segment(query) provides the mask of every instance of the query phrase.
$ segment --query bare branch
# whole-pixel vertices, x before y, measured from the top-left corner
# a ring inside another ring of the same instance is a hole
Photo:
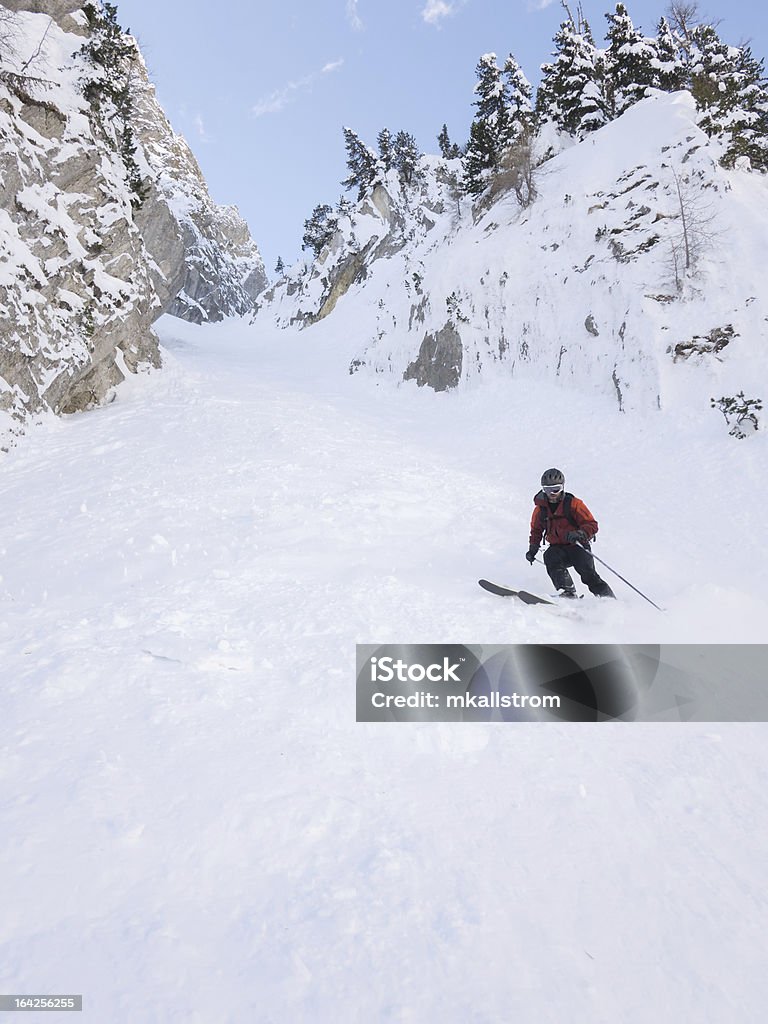
[[[692,41],[693,32],[697,25],[701,23],[701,16],[697,0],[670,0],[667,12],[669,23],[687,45]]]
[[[37,48],[27,61],[23,64],[19,72],[22,77],[29,67],[39,58],[47,36],[53,24],[53,20],[51,17],[45,31],[37,47]]]

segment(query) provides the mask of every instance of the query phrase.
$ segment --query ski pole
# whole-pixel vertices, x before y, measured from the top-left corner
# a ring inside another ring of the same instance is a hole
[[[663,612],[664,610],[644,594],[614,569],[583,545],[580,545],[590,553],[592,557],[596,560],[603,566],[613,573],[633,590],[646,600],[658,610]]]
[[[589,549],[583,545],[579,545],[589,552],[588,553],[602,565],[617,576],[621,580],[658,610],[664,612],[665,610],[656,604],[614,569],[597,556]],[[542,559],[536,558],[535,561],[546,566]]]

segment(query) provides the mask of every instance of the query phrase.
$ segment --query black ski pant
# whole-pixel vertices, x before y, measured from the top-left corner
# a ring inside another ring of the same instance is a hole
[[[573,580],[568,570],[569,566],[575,568],[582,581],[589,589],[591,593],[597,596],[613,597],[614,595],[609,585],[597,574],[593,557],[586,549],[577,544],[555,544],[549,546],[544,553],[544,562],[551,580],[557,590],[573,588]]]

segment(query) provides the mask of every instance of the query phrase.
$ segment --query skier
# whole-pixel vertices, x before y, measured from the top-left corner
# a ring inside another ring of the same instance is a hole
[[[544,554],[544,562],[554,586],[563,597],[576,598],[576,590],[568,568],[575,568],[583,582],[595,596],[615,598],[612,588],[596,573],[594,560],[589,551],[589,545],[598,531],[598,524],[585,504],[578,498],[564,490],[565,478],[561,470],[554,468],[544,471],[541,480],[541,491],[535,495],[528,552],[525,557],[532,565],[544,538],[549,545]]]

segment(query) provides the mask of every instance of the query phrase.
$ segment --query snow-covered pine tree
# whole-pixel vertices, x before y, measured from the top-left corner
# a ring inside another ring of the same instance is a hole
[[[412,134],[405,131],[399,131],[396,135],[392,144],[392,164],[397,171],[401,182],[405,187],[413,184],[421,177],[419,166],[421,155],[416,139]]]
[[[717,120],[722,96],[732,88],[735,65],[736,50],[721,40],[715,28],[710,25],[699,25],[694,30],[690,47],[689,67],[690,87],[699,109],[706,112],[701,124],[709,134],[717,134],[721,128]]]
[[[304,233],[302,241],[302,248],[311,250],[316,259],[334,235],[338,222],[330,205],[326,204],[318,204],[314,209],[310,218],[304,221]]]
[[[498,69],[496,54],[488,53],[481,57],[476,69],[478,80],[475,87],[477,99],[474,103],[476,111],[470,130],[470,137],[465,154],[464,191],[476,195],[483,191],[489,175],[498,172],[504,152],[529,131],[532,122],[531,87],[513,55],[507,57],[503,70]]]
[[[393,140],[392,135],[388,128],[384,128],[379,133],[377,137],[377,143],[379,151],[379,157],[386,173],[393,167]]]
[[[480,120],[474,120],[470,127],[470,135],[464,158],[464,175],[461,187],[465,193],[476,196],[483,192],[487,184],[488,172],[494,168],[492,155],[494,151],[495,136],[489,124]]]
[[[578,25],[570,15],[560,26],[554,38],[553,62],[542,65],[542,77],[536,98],[536,118],[538,123],[552,122],[561,130],[580,139],[606,124],[608,119],[603,84],[602,54],[596,47],[588,24],[579,12]]]
[[[668,22],[666,17],[662,16],[657,26],[656,43],[656,54],[654,65],[656,79],[655,86],[663,91],[672,92],[685,88],[686,80],[686,69],[679,41]]]
[[[342,181],[342,185],[349,190],[357,187],[358,193],[358,200],[362,199],[379,176],[379,160],[377,154],[360,140],[356,133],[348,127],[344,127],[343,131],[347,155],[347,166],[350,173],[347,178]]]
[[[88,40],[81,49],[81,53],[88,59],[92,70],[84,82],[83,93],[94,111],[98,112],[104,99],[109,99],[118,107],[124,102],[127,73],[126,62],[134,55],[134,48],[117,21],[117,7],[109,3],[101,3],[91,0],[82,5],[90,34]]]
[[[136,44],[122,29],[117,20],[117,8],[114,4],[89,1],[82,6],[91,35],[79,51],[88,63],[88,73],[83,82],[83,93],[90,106],[92,117],[106,137],[111,139],[123,162],[126,182],[130,191],[131,205],[137,209],[147,197],[147,187],[142,177],[137,159],[137,148],[132,123],[134,114],[131,83],[133,63],[137,58]]]
[[[354,210],[354,204],[345,196],[343,195],[338,198],[336,209],[337,219],[340,220],[345,217],[352,217]]]
[[[768,169],[768,86],[766,82],[763,61],[754,58],[749,47],[737,48],[724,43],[711,25],[700,25],[694,30],[690,58],[691,91],[702,114],[699,124],[711,136],[722,136],[726,143],[723,164],[731,167],[740,156],[748,157],[753,167],[763,170]]]
[[[532,87],[514,56],[509,54],[504,64],[503,75],[507,98],[509,127],[505,148],[530,132],[533,120]]]
[[[509,114],[506,89],[501,72],[497,65],[495,53],[487,53],[481,57],[476,67],[477,81],[474,90],[477,98],[472,105],[477,109],[470,130],[470,137],[465,158],[465,190],[475,196],[483,190],[488,173],[498,170],[502,152],[509,133]]]
[[[739,157],[748,157],[753,168],[768,172],[768,84],[766,80],[764,62],[753,57],[750,46],[740,48],[736,64],[737,76],[736,87],[732,96],[725,99],[725,127],[730,140],[723,160],[724,166],[732,166]]]
[[[625,5],[617,2],[614,13],[606,15],[609,25],[606,36],[609,45],[607,51],[607,93],[609,108],[612,116],[617,117],[635,103],[644,97],[648,87],[658,87],[658,76],[657,72],[658,56],[655,40],[644,36],[634,25]]]
[[[491,128],[494,137],[501,140],[507,139],[509,113],[507,92],[501,71],[497,65],[496,53],[487,53],[481,57],[476,67],[477,81],[474,91],[477,97],[473,105],[476,109],[475,120],[483,121]]]

